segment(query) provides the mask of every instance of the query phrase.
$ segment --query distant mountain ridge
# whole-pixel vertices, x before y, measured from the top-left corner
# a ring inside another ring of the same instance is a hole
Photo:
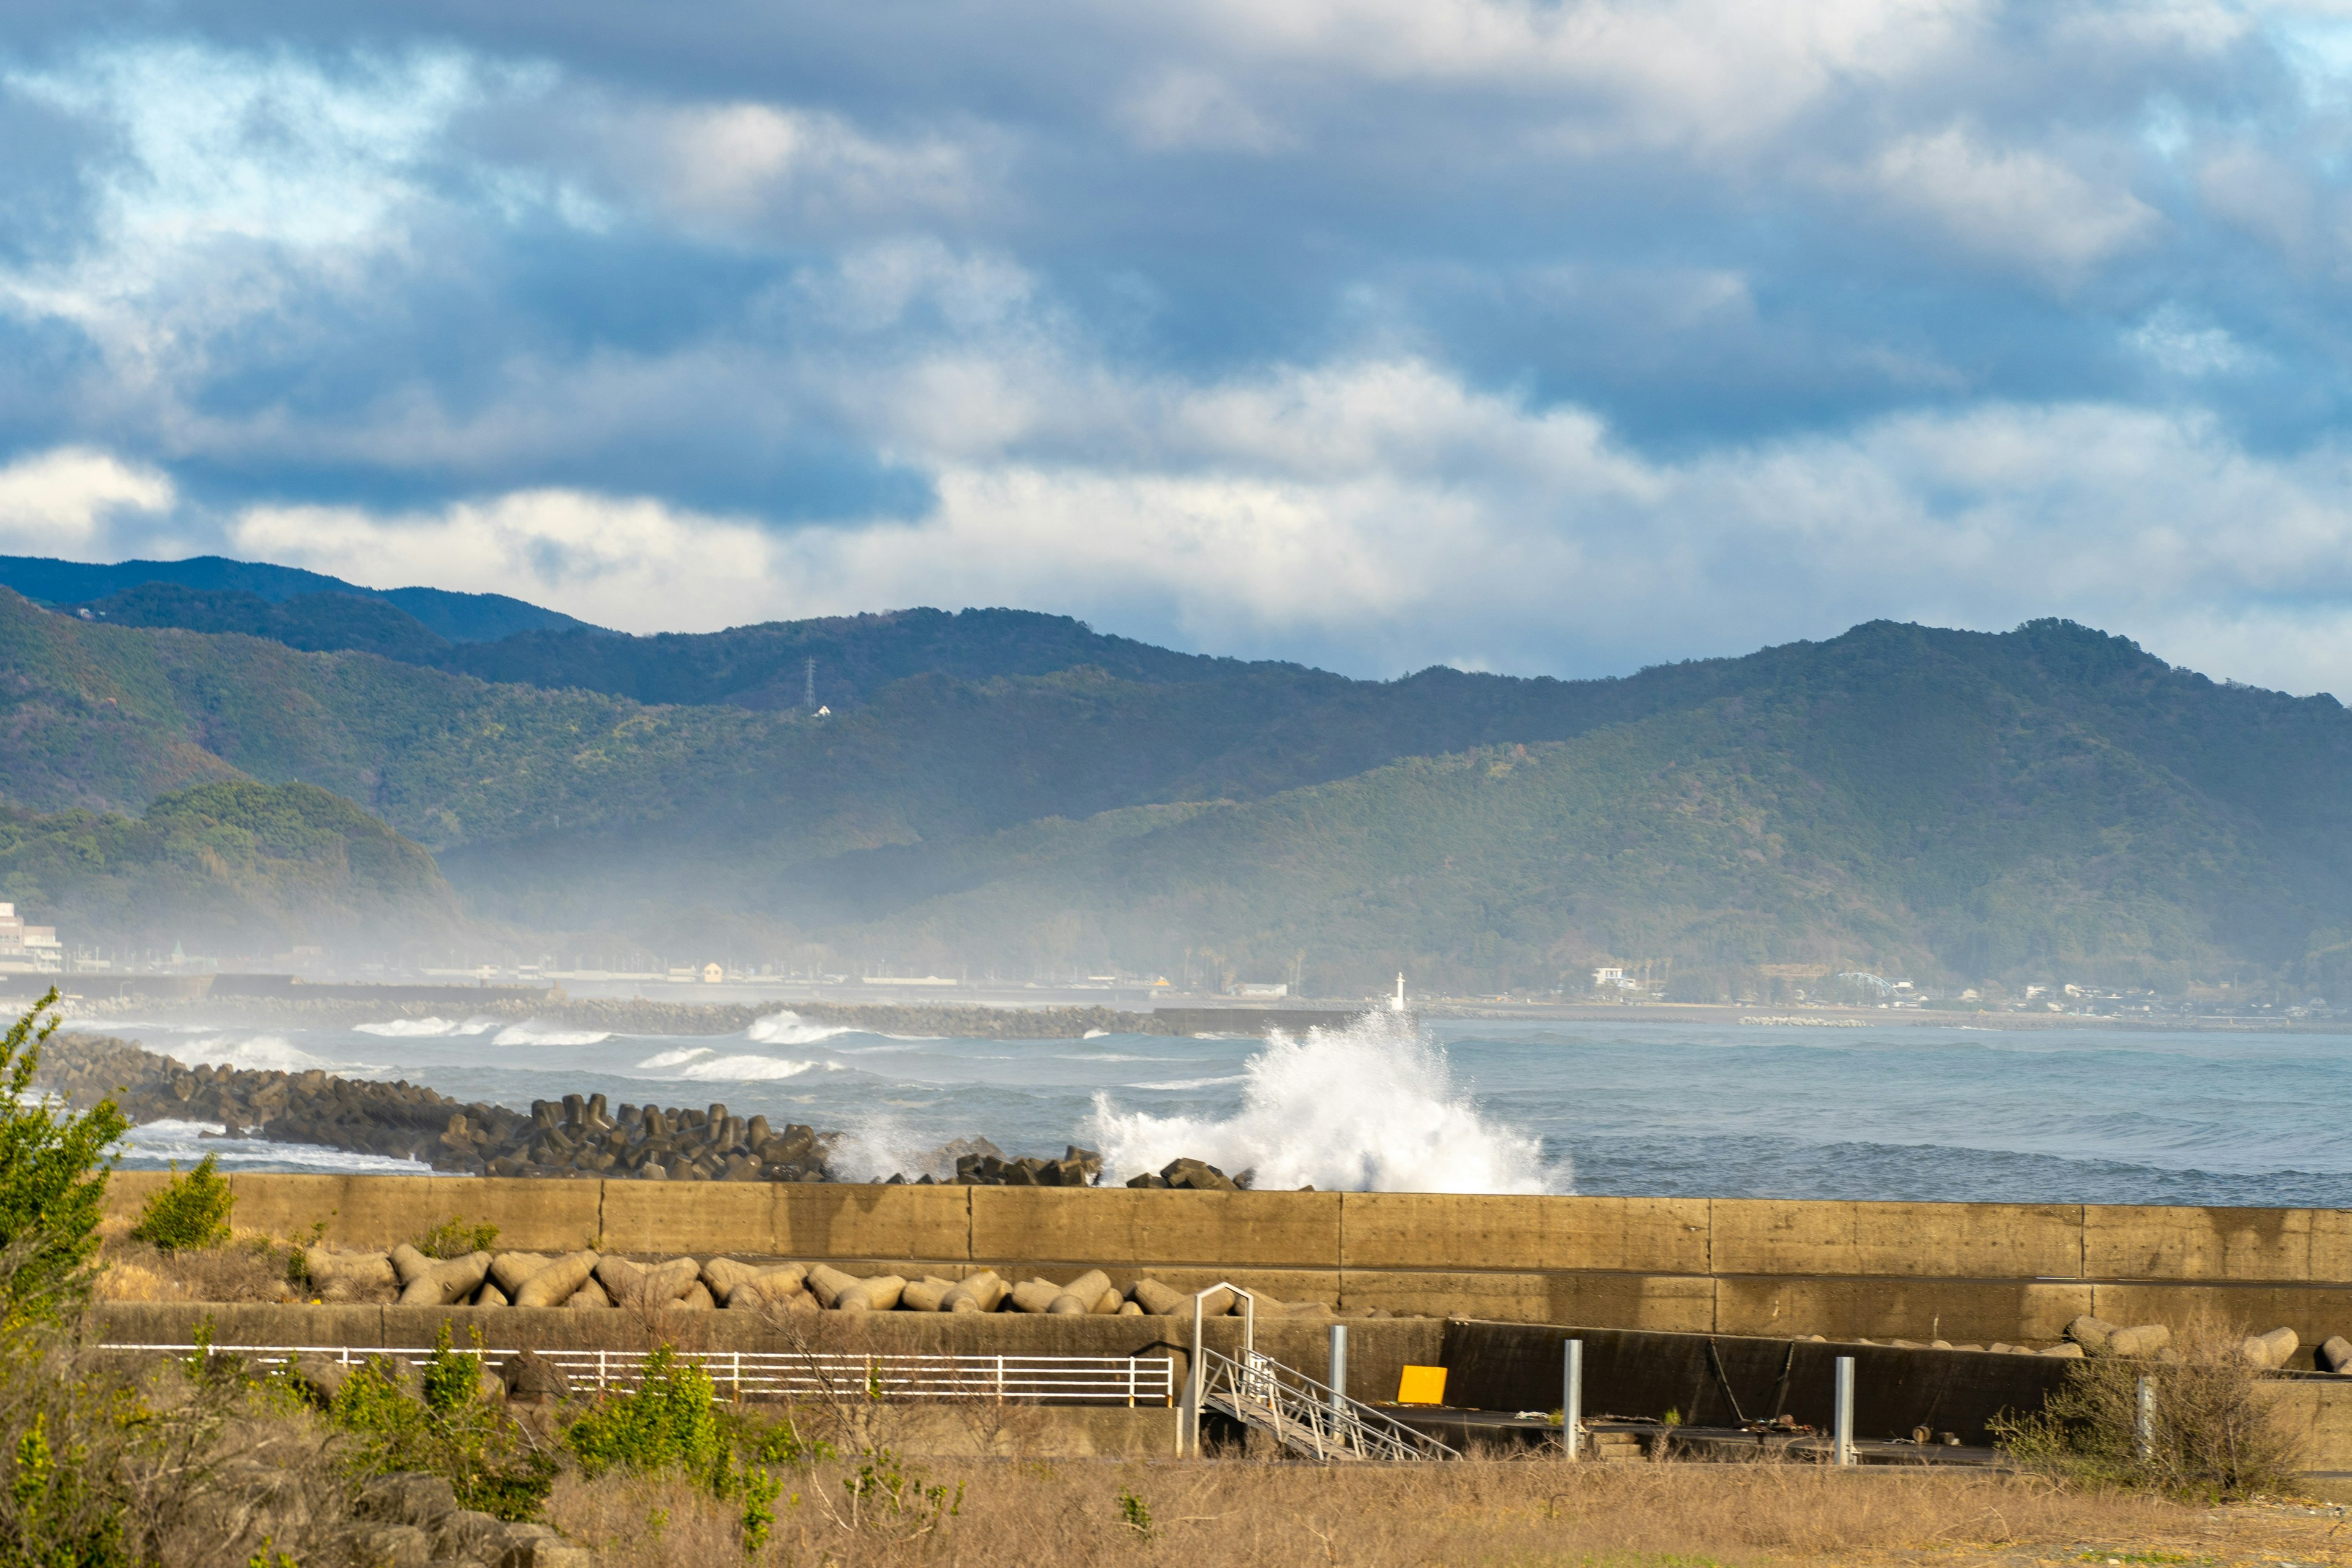
[[[143,590],[163,618],[268,615],[275,637],[79,618],[0,594],[0,795],[29,810],[127,810],[209,779],[311,784],[342,795],[431,852],[477,918],[558,944],[614,940],[689,957],[1040,973],[1205,970],[1264,979],[1302,970],[1342,994],[1408,968],[1431,983],[1474,989],[1580,987],[1591,963],[1654,960],[1687,995],[1765,994],[1791,974],[1855,967],[1943,982],[1987,977],[2138,981],[2249,972],[2352,994],[2352,727],[2340,704],[2217,683],[2096,631],[2051,620],[1993,635],[1872,622],[1836,637],[1600,680],[1504,678],[1438,668],[1389,682],[1160,650],[1028,612],[914,610],[662,638],[541,631],[409,659],[343,647],[304,652],[309,598],[182,601]],[[367,627],[330,603],[326,635],[356,639]],[[832,716],[804,710],[807,658]]]
[[[459,593],[426,587],[375,589],[303,569],[205,555],[178,560],[92,563],[37,557],[0,556],[0,584],[46,605],[81,605],[156,583],[207,594],[246,594],[270,604],[324,594],[382,602],[394,606],[436,637],[453,643],[488,641],[527,631],[551,629],[594,629],[571,616],[501,595]],[[177,625],[161,620],[140,624]]]

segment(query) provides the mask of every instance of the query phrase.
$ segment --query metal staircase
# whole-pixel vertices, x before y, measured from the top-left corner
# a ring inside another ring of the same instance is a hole
[[[1194,1296],[1192,1358],[1188,1380],[1186,1422],[1192,1453],[1198,1457],[1201,1411],[1213,1408],[1254,1430],[1265,1432],[1297,1454],[1322,1462],[1398,1462],[1459,1458],[1461,1455],[1440,1440],[1419,1432],[1315,1379],[1254,1351],[1255,1299],[1245,1289],[1222,1284]],[[1205,1348],[1202,1342],[1202,1301],[1218,1289],[1230,1290],[1244,1303],[1244,1343],[1238,1359]]]

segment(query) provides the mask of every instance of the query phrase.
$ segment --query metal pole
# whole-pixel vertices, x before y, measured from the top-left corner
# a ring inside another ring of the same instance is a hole
[[[2153,1378],[2143,1376],[2137,1383],[2135,1435],[2137,1458],[2144,1464],[2153,1460],[2155,1445],[2156,1386]]]
[[[1347,1393],[1347,1327],[1343,1324],[1332,1324],[1329,1329],[1328,1373],[1327,1381],[1333,1393],[1332,1408],[1335,1413],[1343,1410]]]
[[[1854,1464],[1853,1443],[1853,1418],[1855,1359],[1842,1355],[1835,1360],[1835,1396],[1833,1424],[1833,1463],[1843,1468]]]
[[[1577,1339],[1564,1341],[1563,1401],[1562,1409],[1562,1441],[1565,1456],[1570,1461],[1580,1458],[1580,1428],[1583,1389],[1583,1342]]]
[[[1188,1368],[1187,1389],[1187,1411],[1184,1423],[1187,1439],[1187,1451],[1190,1457],[1198,1458],[1202,1384],[1202,1311],[1201,1299],[1197,1294],[1193,1300],[1193,1315],[1191,1361]]]

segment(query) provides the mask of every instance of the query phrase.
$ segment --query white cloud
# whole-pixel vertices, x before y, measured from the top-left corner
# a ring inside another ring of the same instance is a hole
[[[1227,80],[1215,74],[1185,67],[1165,67],[1150,75],[1117,110],[1139,145],[1155,151],[1193,149],[1265,153],[1294,146],[1297,139],[1273,119],[1248,104]]]
[[[1396,82],[1500,90],[1543,101],[1597,139],[1591,144],[1676,144],[1720,151],[1767,137],[1837,95],[1906,76],[1948,57],[1997,6],[1989,0],[1832,0],[1803,5],[1753,5],[1738,0],[1673,0],[1639,5],[1614,0],[1573,0],[1555,5],[1528,0],[1217,0],[1191,13],[1204,41],[1231,57]]]
[[[1931,135],[1912,136],[1887,146],[1876,157],[1873,172],[1882,193],[1895,206],[1925,215],[1958,243],[1987,257],[2017,266],[2061,284],[2074,281],[2114,254],[2145,238],[2159,221],[2157,213],[2127,190],[2094,184],[2043,152],[1987,146],[1968,128],[1953,125]]]
[[[827,224],[955,213],[971,205],[981,188],[969,149],[941,137],[923,136],[894,143],[869,136],[835,114],[757,101],[641,109],[607,121],[602,126],[606,155],[654,209],[697,226],[731,228],[772,221]]]
[[[360,579],[515,593],[625,630],[690,628],[914,604],[1013,604],[1077,614],[1128,633],[1172,635],[1202,648],[1307,658],[1360,672],[1391,672],[1441,659],[1521,670],[1593,670],[1651,658],[1738,651],[1884,616],[1998,629],[2035,615],[2065,615],[2140,637],[2163,654],[2226,658],[2212,673],[2260,677],[2294,689],[2352,689],[2352,452],[2331,446],[2285,459],[2247,452],[2210,420],[2095,405],[2008,405],[1879,419],[1846,435],[1804,437],[1660,462],[1627,451],[1590,415],[1477,392],[1419,361],[1385,361],[1198,387],[1069,385],[1106,419],[1150,428],[1149,461],[1052,460],[967,449],[930,464],[940,504],[924,519],[784,531],[639,500],[541,489],[407,517],[345,509],[252,509],[230,531],[236,549]]]
[[[165,514],[174,504],[175,491],[168,478],[152,469],[126,464],[106,453],[81,447],[63,447],[19,458],[0,469],[0,534],[15,551],[74,558],[105,542],[110,525],[124,513]]]
[[[293,253],[335,253],[396,240],[401,213],[420,198],[419,169],[449,121],[478,91],[474,72],[463,58],[444,50],[359,63],[341,78],[291,56],[239,54],[186,42],[101,47],[48,71],[11,74],[5,85],[19,95],[75,115],[110,133],[110,152],[86,173],[96,206],[94,226],[79,254],[0,279],[0,298],[13,296],[21,310],[126,331],[142,300],[162,288],[182,286],[201,256],[254,244]]]
[[[598,624],[631,630],[703,629],[779,617],[795,599],[794,585],[780,580],[771,538],[749,523],[677,510],[653,500],[613,498],[568,490],[541,489],[422,514],[379,515],[346,506],[262,506],[246,509],[227,527],[228,542],[240,555],[303,566],[371,585],[430,585],[461,591],[504,593],[552,605]]]

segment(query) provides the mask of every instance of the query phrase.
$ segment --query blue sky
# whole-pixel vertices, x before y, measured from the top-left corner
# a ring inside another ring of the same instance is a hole
[[[95,559],[215,551],[396,584],[507,591],[635,631],[917,605],[1023,605],[1172,645],[1391,675],[1431,663],[1587,675],[1830,633],[1877,616],[1990,628],[2070,615],[2220,676],[2352,696],[2352,5],[1874,0],[1517,5],[1481,0],[1213,0],[1162,9],[1055,4],[412,4],[16,5],[0,51],[0,550]]]

